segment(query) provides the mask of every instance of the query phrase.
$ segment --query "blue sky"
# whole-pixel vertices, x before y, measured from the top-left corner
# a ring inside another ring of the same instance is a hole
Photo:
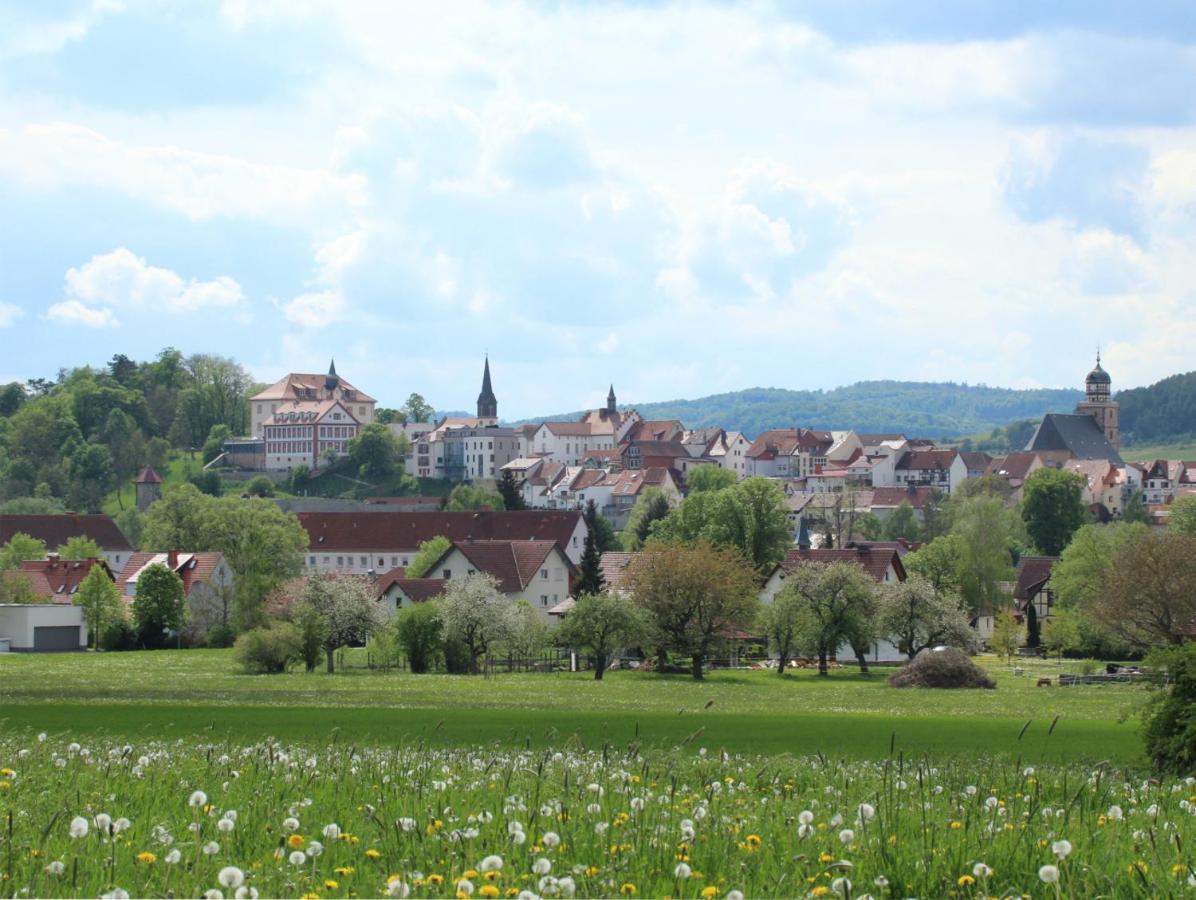
[[[440,409],[470,408],[477,393],[482,353],[490,352],[501,413],[511,419],[601,403],[612,380],[622,401],[669,400],[753,386],[826,388],[865,379],[953,380],[1015,386],[1077,386],[1098,344],[1119,388],[1191,369],[1196,330],[1196,20],[1186,2],[857,2],[571,4],[566,2],[415,4],[289,0],[0,3],[0,381],[53,375],[60,366],[102,363],[117,352],[145,359],[164,346],[234,355],[263,381],[328,364],[389,405],[418,390]]]

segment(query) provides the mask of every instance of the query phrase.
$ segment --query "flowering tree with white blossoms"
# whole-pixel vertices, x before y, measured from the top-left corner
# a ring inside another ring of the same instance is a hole
[[[515,607],[498,589],[498,583],[492,576],[482,573],[474,573],[461,578],[450,579],[446,584],[439,602],[446,638],[460,640],[468,649],[470,660],[470,671],[476,674],[479,670],[479,661],[494,643],[509,639],[518,625]]]
[[[334,652],[338,648],[352,642],[364,642],[373,631],[382,627],[385,622],[385,614],[376,599],[368,579],[358,576],[319,575],[309,579],[303,591],[302,600],[320,613],[327,622],[327,632],[324,642],[328,673],[334,673]]]

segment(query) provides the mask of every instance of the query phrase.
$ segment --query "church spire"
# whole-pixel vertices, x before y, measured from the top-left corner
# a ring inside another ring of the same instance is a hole
[[[325,382],[325,386],[328,391],[331,391],[335,389],[339,383],[339,377],[336,372],[334,358],[330,362],[330,367]]]
[[[481,390],[477,400],[477,419],[491,420],[491,424],[497,423],[497,400],[493,391],[487,353],[485,361],[483,378]]]
[[[607,398],[607,413],[614,414],[617,410],[616,396],[613,388],[613,384],[612,382]]]

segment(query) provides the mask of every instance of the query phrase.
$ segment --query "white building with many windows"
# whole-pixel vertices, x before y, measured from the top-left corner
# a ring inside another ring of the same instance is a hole
[[[278,405],[262,425],[265,465],[267,471],[286,472],[302,463],[313,471],[348,454],[348,442],[357,435],[361,425],[346,405],[336,400],[320,401],[295,401]]]

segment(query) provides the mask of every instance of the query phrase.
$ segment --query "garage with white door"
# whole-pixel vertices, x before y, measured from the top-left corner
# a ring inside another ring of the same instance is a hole
[[[0,653],[6,649],[12,652],[58,652],[86,650],[88,637],[82,609],[75,605],[51,604],[0,604]]]

